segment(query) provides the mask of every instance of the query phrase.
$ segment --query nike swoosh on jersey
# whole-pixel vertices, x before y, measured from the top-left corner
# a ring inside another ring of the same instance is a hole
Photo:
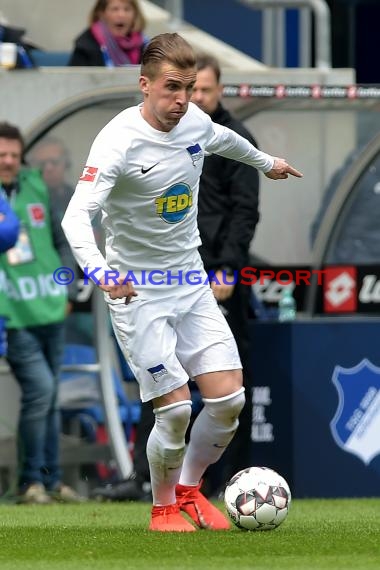
[[[159,163],[160,162],[156,163],[148,168],[144,168],[144,166],[141,167],[141,173],[144,174],[148,172],[152,169],[159,164]]]

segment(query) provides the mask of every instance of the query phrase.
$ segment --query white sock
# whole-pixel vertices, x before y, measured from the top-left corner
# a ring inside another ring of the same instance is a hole
[[[192,428],[190,436],[190,441],[185,454],[179,482],[181,485],[194,486],[198,485],[207,467],[219,459],[232,439],[238,427],[238,417],[245,403],[244,386],[236,392],[227,396],[215,399],[203,399],[204,406],[195,421]]]
[[[151,481],[153,500],[153,505],[162,506],[176,503],[175,486],[178,482],[183,460],[185,448],[185,435],[190,420],[191,412],[191,400],[184,400],[186,401],[177,402],[154,410],[155,416],[155,424],[148,439],[147,446],[147,457],[149,462]]]

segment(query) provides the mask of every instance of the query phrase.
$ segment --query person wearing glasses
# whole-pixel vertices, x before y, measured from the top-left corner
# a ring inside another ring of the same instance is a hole
[[[72,186],[67,182],[67,178],[71,163],[68,151],[65,145],[59,138],[52,136],[48,136],[38,142],[32,149],[28,155],[27,160],[31,167],[39,169],[46,184],[49,190],[51,197],[54,201],[59,218],[62,219],[74,190]]]

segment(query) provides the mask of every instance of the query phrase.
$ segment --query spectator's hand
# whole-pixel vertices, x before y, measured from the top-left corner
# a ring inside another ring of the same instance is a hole
[[[215,280],[212,280],[210,284],[212,290],[215,298],[218,302],[220,301],[224,301],[231,297],[234,291],[235,285],[233,276],[230,277],[226,275],[225,271],[221,270],[215,271]]]
[[[113,283],[104,284],[104,278],[100,279],[100,283],[99,287],[104,291],[109,293],[109,297],[114,300],[115,299],[120,299],[125,297],[125,303],[126,305],[130,302],[131,298],[137,296],[138,294],[134,289],[133,285],[131,281],[124,282],[123,277],[117,278],[118,284]]]
[[[299,178],[303,177],[303,174],[287,163],[285,159],[275,157],[273,168],[269,171],[265,173],[267,177],[274,180],[283,179],[287,179],[289,174]]]

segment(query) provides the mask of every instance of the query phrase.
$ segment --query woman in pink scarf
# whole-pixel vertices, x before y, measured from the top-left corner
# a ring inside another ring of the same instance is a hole
[[[69,66],[99,66],[114,67],[140,64],[143,50],[148,41],[143,32],[146,22],[137,0],[97,0],[90,14],[90,27],[83,32],[75,41],[75,46],[69,61]]]

